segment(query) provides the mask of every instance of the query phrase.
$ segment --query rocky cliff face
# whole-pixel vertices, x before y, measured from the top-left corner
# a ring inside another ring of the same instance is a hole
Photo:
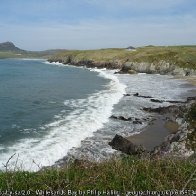
[[[65,64],[70,64],[78,66],[84,66],[93,68],[95,67],[99,68],[116,69],[122,69],[123,65],[124,62],[120,60],[115,60],[107,61],[102,61],[86,60],[81,60],[76,58],[78,57],[69,56],[65,56],[62,58],[54,57],[49,59],[48,61],[51,62],[59,62]]]
[[[127,62],[122,66],[121,73],[129,73],[132,71],[134,71],[140,73],[158,74],[163,74],[180,75],[184,76],[191,75],[196,75],[196,70],[191,69],[187,68],[181,68],[173,64],[171,64],[162,60],[155,64],[154,63],[142,62],[141,63],[135,62]]]
[[[137,73],[160,74],[167,74],[183,76],[194,75],[196,75],[196,70],[195,70],[188,68],[181,68],[176,65],[161,60],[157,63],[140,62],[126,62],[122,60],[118,60],[118,59],[108,61],[104,61],[84,60],[77,59],[77,57],[71,56],[65,56],[62,58],[54,57],[48,60],[50,62],[59,62],[65,64],[70,64],[78,66],[95,67],[99,68],[116,69],[120,69],[119,73],[128,73],[132,74]]]

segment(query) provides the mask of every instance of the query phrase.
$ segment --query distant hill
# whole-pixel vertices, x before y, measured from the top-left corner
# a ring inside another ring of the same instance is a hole
[[[66,51],[67,50],[59,49],[55,49],[40,51],[29,51],[21,49],[15,46],[14,43],[7,41],[9,42],[6,42],[0,43],[0,59],[5,58],[43,58],[48,59],[51,55],[55,55],[57,53]]]
[[[5,52],[9,51],[16,52],[23,52],[25,51],[17,47],[11,42],[2,42],[4,43],[0,43],[0,51],[3,52],[1,51]]]

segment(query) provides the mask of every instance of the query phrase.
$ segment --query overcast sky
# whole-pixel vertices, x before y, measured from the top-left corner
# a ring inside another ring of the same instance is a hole
[[[171,45],[196,44],[196,0],[0,0],[0,42],[11,41],[20,48],[28,50],[39,50],[60,48],[69,49],[92,49],[99,48],[120,47],[152,45]]]

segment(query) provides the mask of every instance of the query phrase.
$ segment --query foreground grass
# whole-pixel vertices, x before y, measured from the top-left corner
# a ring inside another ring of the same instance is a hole
[[[33,194],[37,189],[44,190],[68,190],[117,190],[121,192],[136,190],[160,190],[179,189],[177,190],[187,189],[196,190],[196,184],[194,180],[196,167],[194,162],[190,160],[171,160],[167,159],[165,160],[159,159],[153,160],[147,159],[139,159],[135,157],[125,157],[120,159],[97,164],[84,162],[76,162],[69,165],[68,167],[59,169],[47,169],[36,173],[30,172],[8,172],[0,173],[0,190],[30,190]]]
[[[50,58],[52,60],[60,60],[65,63],[67,59],[71,59],[76,62],[83,61],[107,62],[120,61],[122,64],[129,61],[130,62],[143,62],[156,63],[162,61],[168,62],[181,67],[185,67],[189,68],[196,69],[196,46],[167,46],[169,47],[163,46],[150,46],[148,47],[140,47],[135,49],[137,50],[129,51],[126,49],[111,49],[89,50],[74,50],[61,52],[57,54]]]

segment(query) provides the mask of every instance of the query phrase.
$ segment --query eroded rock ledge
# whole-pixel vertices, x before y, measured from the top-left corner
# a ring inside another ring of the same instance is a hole
[[[149,153],[153,156],[168,156],[187,157],[195,154],[196,146],[196,127],[195,129],[196,123],[196,97],[189,97],[185,103],[178,105],[172,105],[167,107],[151,108],[144,108],[145,111],[150,112],[167,115],[167,120],[172,120],[178,124],[178,129],[176,133],[171,134],[167,136],[161,145],[155,147],[152,151],[148,152],[144,147],[136,145],[130,141],[126,139],[121,136],[117,135],[114,138],[109,144],[113,148],[121,151],[126,154],[131,155],[140,154],[145,152]],[[125,120],[121,118],[117,118],[115,119]]]
[[[122,68],[119,73],[141,73],[156,74],[160,74],[164,75],[165,74],[178,75],[187,76],[192,75],[196,75],[196,71],[192,69],[186,68],[181,68],[178,66],[162,60],[160,60],[160,61],[155,64],[156,63],[140,62],[126,62],[122,67]]]

